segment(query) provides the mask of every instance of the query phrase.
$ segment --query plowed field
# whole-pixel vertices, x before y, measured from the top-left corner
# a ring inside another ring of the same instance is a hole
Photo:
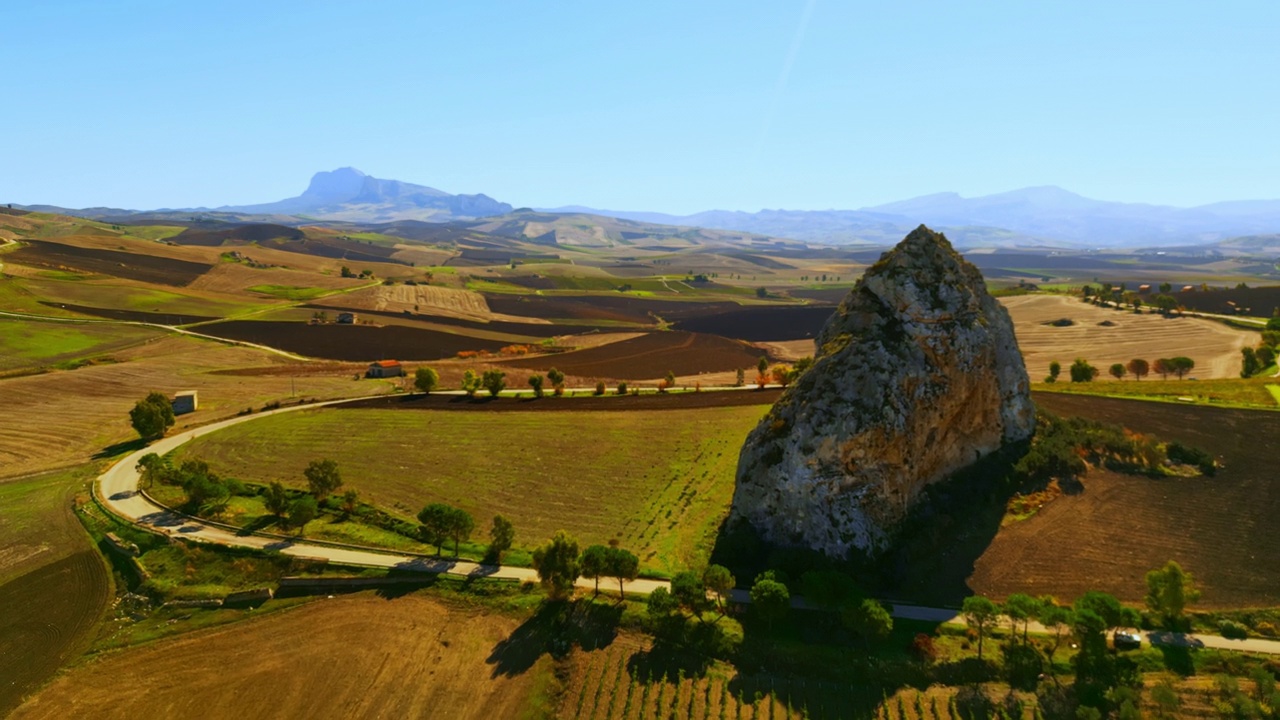
[[[185,286],[210,269],[211,265],[149,255],[91,248],[39,240],[26,240],[29,245],[9,254],[6,259],[17,263],[57,269],[66,268],[169,286]]]
[[[112,655],[61,676],[18,710],[14,718],[199,718],[239,720],[258,718],[382,717],[393,718],[520,718],[534,691],[550,672],[551,659],[530,643],[510,642],[519,622],[506,616],[453,609],[421,596],[411,595],[390,600],[364,595],[321,601],[210,631],[199,632]],[[522,668],[520,672],[500,673],[497,668],[504,663]]]
[[[84,550],[19,577],[0,587],[0,655],[0,714],[16,706],[23,696],[48,679],[79,647],[85,635],[105,609],[110,593],[110,582],[105,565],[96,551]]]
[[[1123,425],[1137,431],[1196,445],[1218,455],[1225,466],[1215,477],[1155,479],[1104,472],[1091,473],[1085,480],[1083,493],[1059,497],[1030,519],[1005,526],[978,561],[969,585],[977,591],[999,597],[1012,592],[1048,593],[1069,599],[1092,589],[1108,591],[1128,601],[1142,602],[1145,572],[1173,559],[1193,574],[1203,590],[1201,607],[1268,607],[1280,604],[1280,485],[1275,462],[1280,456],[1280,413],[1189,406],[1095,397],[1037,394],[1037,404],[1062,415],[1078,415]]]
[[[454,357],[459,351],[480,350],[496,351],[509,343],[398,325],[378,326],[329,324],[313,325],[301,322],[271,321],[230,321],[200,326],[200,332],[217,337],[265,345],[308,357],[348,361],[373,361],[383,359],[414,360],[436,360]]]
[[[669,371],[679,376],[695,376],[699,374],[734,370],[740,368],[754,370],[759,359],[765,352],[738,341],[707,334],[673,331],[652,333],[633,339],[561,354],[526,358],[505,362],[509,366],[545,371],[553,366],[569,375],[581,378],[638,379],[662,378]]]

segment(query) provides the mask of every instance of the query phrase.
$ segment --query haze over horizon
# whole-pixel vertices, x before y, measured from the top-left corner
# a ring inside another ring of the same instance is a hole
[[[296,196],[312,173],[341,166],[456,193],[482,193],[517,206],[567,206],[683,214],[710,210],[857,209],[946,191],[973,197],[1038,186],[1057,186],[1093,199],[1190,207],[1221,201],[1280,198],[1280,145],[1270,120],[1280,111],[1280,48],[1269,40],[1280,10],[1271,3],[1139,3],[1118,8],[1101,2],[1046,9],[1008,2],[973,10],[934,2],[884,9],[809,0],[782,4],[650,4],[643,8],[420,6],[402,1],[357,7],[304,3],[170,7],[156,2],[50,4],[10,9],[8,57],[40,57],[40,73],[12,74],[6,82],[11,108],[0,116],[0,131],[11,140],[0,179],[0,202],[155,209],[261,203]]]

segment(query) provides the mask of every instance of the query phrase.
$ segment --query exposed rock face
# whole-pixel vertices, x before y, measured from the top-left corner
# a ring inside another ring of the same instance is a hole
[[[749,437],[740,455],[732,518],[747,521],[772,543],[809,547],[840,558],[856,550],[872,556],[887,545],[895,527],[919,497],[923,489],[1010,442],[1029,438],[1035,425],[1027,375],[1008,313],[987,291],[980,272],[953,250],[946,238],[921,225],[866,272],[817,336],[814,364],[784,394]]]

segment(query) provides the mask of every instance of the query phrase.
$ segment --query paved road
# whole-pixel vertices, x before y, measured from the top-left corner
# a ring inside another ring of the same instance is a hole
[[[140,477],[136,467],[142,456],[153,452],[163,455],[193,439],[238,424],[273,415],[369,399],[365,397],[294,406],[223,420],[164,438],[121,459],[99,477],[97,483],[99,498],[109,511],[130,522],[170,536],[228,546],[272,550],[298,558],[321,559],[337,565],[391,569],[468,577],[480,577],[536,582],[536,572],[530,568],[486,565],[462,561],[445,560],[423,555],[404,554],[315,542],[270,534],[242,534],[235,529],[176,513],[154,503],[138,491]],[[1146,635],[1151,643],[1218,648],[1280,655],[1280,641],[1253,639],[1239,641],[1213,636],[1153,632]],[[897,618],[943,623],[964,623],[957,610],[894,604],[891,613]],[[668,581],[639,579],[626,583],[625,592],[646,595],[661,587],[670,588]],[[747,590],[734,589],[729,597],[735,602],[750,603]],[[583,578],[576,584],[583,589],[593,589],[596,581]],[[809,607],[802,598],[795,597],[792,604],[799,608]],[[1045,632],[1044,627],[1032,622],[1030,632]],[[601,588],[616,588],[614,581],[601,581]]]

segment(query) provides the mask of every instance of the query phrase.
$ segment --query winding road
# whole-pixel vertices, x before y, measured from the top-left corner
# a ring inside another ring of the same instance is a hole
[[[475,578],[487,578],[537,582],[537,572],[530,568],[483,564],[437,558],[425,555],[397,553],[258,532],[250,534],[232,527],[177,513],[154,502],[139,490],[140,475],[136,468],[140,458],[149,453],[166,454],[195,438],[246,422],[278,414],[348,403],[382,395],[292,406],[219,421],[164,438],[119,460],[96,480],[96,490],[99,500],[107,510],[126,521],[148,530],[172,537],[233,547],[273,550],[297,558],[323,560],[336,565],[389,569]],[[1154,644],[1215,648],[1280,655],[1280,641],[1257,639],[1233,640],[1211,635],[1188,635],[1164,632],[1149,632],[1146,639]],[[891,613],[897,618],[942,623],[963,623],[958,610],[894,604]],[[646,595],[659,588],[670,588],[670,583],[662,580],[637,579],[626,583],[625,592]],[[730,600],[740,603],[750,603],[749,593],[741,588],[731,591]],[[594,579],[580,578],[576,586],[588,590],[595,587]],[[802,598],[793,596],[793,605],[799,608],[809,607]],[[1042,626],[1032,622],[1031,632],[1046,632]]]

